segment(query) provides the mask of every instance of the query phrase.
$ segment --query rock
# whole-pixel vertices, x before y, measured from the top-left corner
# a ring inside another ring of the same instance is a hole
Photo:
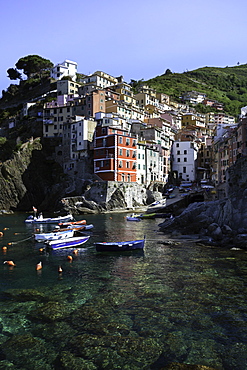
[[[222,240],[223,237],[221,228],[218,226],[211,234],[212,238],[215,240]]]

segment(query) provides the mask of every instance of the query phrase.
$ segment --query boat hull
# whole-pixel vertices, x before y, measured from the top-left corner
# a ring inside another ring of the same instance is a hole
[[[65,238],[73,237],[74,233],[74,231],[73,229],[69,229],[69,230],[54,232],[44,233],[36,234],[34,235],[34,239],[39,242],[49,241],[54,240],[67,239]]]
[[[94,243],[95,247],[96,247],[96,251],[101,252],[111,252],[109,251],[116,252],[130,251],[134,250],[143,249],[145,244],[145,239],[141,240],[138,240],[122,242],[105,242]]]
[[[57,240],[49,241],[48,242],[48,247],[49,247],[55,250],[57,249],[68,248],[72,248],[77,247],[87,242],[90,237],[91,236],[86,236],[84,237],[75,237],[69,238],[65,240],[61,240],[55,241]]]
[[[72,215],[68,215],[66,216],[61,216],[53,218],[49,218],[37,217],[29,216],[25,221],[25,223],[34,224],[49,223],[49,224],[53,223],[57,223],[69,221],[73,219],[73,217]]]

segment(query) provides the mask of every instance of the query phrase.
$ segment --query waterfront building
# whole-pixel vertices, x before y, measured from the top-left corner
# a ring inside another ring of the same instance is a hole
[[[137,141],[135,136],[131,135],[125,130],[113,127],[98,125],[96,129],[94,141],[94,174],[98,175],[103,181],[109,181],[136,182],[136,172],[137,164],[136,160],[137,152]]]
[[[199,147],[198,141],[191,138],[191,140],[185,140],[183,141],[179,140],[175,140],[172,147],[172,168],[173,176],[177,179],[185,181],[196,181],[197,156]]]

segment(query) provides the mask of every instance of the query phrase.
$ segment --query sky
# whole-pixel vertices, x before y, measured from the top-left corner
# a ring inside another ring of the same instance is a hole
[[[0,83],[0,97],[2,90],[6,90],[11,83],[19,83],[10,80],[7,76],[7,68],[14,68],[20,58],[29,55],[38,55],[51,61],[55,65],[67,59],[78,62],[78,73],[90,74],[96,71],[102,71],[116,77],[122,75],[127,83],[132,79],[137,80],[142,79],[146,80],[165,73],[166,69],[179,73],[207,66],[222,67],[247,63],[247,49],[246,45],[247,27],[246,17],[247,11],[247,0],[186,0],[72,0],[68,1],[62,0],[11,0],[5,1],[1,0],[0,25],[1,34]]]

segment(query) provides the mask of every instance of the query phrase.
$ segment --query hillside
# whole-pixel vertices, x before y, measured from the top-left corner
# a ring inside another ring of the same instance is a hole
[[[240,108],[247,105],[247,64],[230,67],[205,67],[182,73],[173,73],[168,69],[166,73],[146,81],[140,80],[141,81],[131,80],[131,84],[135,91],[138,86],[144,83],[149,85],[154,88],[159,92],[162,92],[171,96],[172,100],[179,101],[182,94],[188,91],[195,90],[199,92],[206,93],[208,98],[214,99],[224,104],[224,111],[227,113],[236,117],[240,114]],[[41,96],[56,88],[55,82],[51,83],[50,79],[46,77],[44,78],[31,78],[22,82],[18,85],[11,84],[6,91],[3,91],[3,96],[0,100],[0,112],[6,109],[16,108],[25,102]],[[197,110],[203,113],[213,109],[198,105]]]
[[[227,113],[236,117],[240,114],[240,108],[247,105],[247,64],[237,66],[221,68],[219,67],[205,67],[182,73],[173,73],[168,69],[166,73],[145,82],[160,92],[170,95],[175,101],[180,101],[179,97],[185,92],[188,91],[195,90],[199,92],[206,93],[208,98],[214,99],[224,104],[224,111]],[[199,109],[203,111],[203,107],[198,107]]]

